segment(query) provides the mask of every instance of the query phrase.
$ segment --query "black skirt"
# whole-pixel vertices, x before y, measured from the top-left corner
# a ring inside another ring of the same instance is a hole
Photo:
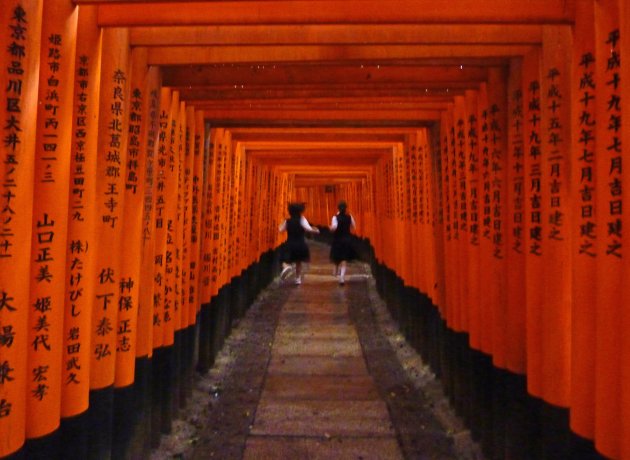
[[[290,263],[299,262],[310,262],[310,250],[305,241],[287,241],[284,246],[282,254],[282,262]]]
[[[336,264],[337,264],[343,261],[350,261],[356,259],[356,252],[354,249],[352,238],[348,237],[344,238],[333,239],[331,246],[330,255],[330,260]]]

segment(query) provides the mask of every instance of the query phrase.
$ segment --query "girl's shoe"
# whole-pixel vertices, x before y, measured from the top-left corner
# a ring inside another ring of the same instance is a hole
[[[280,279],[283,280],[284,280],[289,277],[292,271],[293,271],[293,267],[290,265],[286,265],[282,270],[280,275]]]

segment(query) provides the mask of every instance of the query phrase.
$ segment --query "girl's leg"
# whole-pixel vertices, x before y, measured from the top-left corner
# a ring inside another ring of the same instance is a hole
[[[339,280],[340,284],[344,284],[345,282],[346,265],[346,261],[342,261],[340,264],[340,278]]]
[[[301,284],[302,280],[301,276],[302,274],[302,263],[303,262],[299,261],[297,262],[296,263],[295,269],[296,275],[295,284]]]

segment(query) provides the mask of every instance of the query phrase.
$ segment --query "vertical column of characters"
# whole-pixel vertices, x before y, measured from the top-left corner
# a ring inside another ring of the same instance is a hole
[[[211,271],[211,297],[217,296],[220,286],[220,280],[221,244],[222,231],[221,224],[221,208],[223,189],[225,149],[223,145],[225,129],[217,129],[215,145],[215,157],[212,211],[212,242]]]
[[[142,199],[141,259],[138,307],[136,357],[149,357],[153,354],[154,284],[155,253],[156,243],[156,201],[158,193],[158,169],[157,160],[160,132],[160,80],[159,67],[151,66],[148,71],[144,91],[145,96],[143,100],[145,117],[146,134],[142,143],[139,159],[138,169],[144,172],[144,187]]]
[[[180,301],[182,312],[182,326],[183,328],[195,323],[196,309],[191,311],[191,307],[189,303],[190,271],[191,248],[192,240],[191,230],[192,224],[191,218],[192,214],[192,192],[194,168],[196,119],[194,107],[187,107],[186,112],[186,124],[185,139],[186,143],[182,167],[182,218],[180,223],[182,248],[181,251],[181,276]]]
[[[262,190],[267,191],[264,193],[263,204],[264,214],[263,221],[265,224],[263,228],[265,245],[268,250],[276,247],[277,236],[276,233],[271,230],[272,226],[280,225],[276,223],[274,212],[274,219],[271,218],[273,212],[271,206],[272,206],[271,197],[271,172],[268,166],[265,166],[263,176],[263,186]]]
[[[131,68],[128,113],[128,134],[126,164],[126,171],[124,175],[122,232],[124,236],[123,250],[126,256],[121,258],[117,298],[118,314],[116,328],[116,363],[115,384],[117,388],[128,386],[134,381],[137,338],[139,290],[142,249],[142,240],[143,214],[137,211],[143,207],[145,198],[144,190],[145,184],[145,155],[142,147],[146,141],[148,126],[145,85],[147,77],[147,50],[142,48],[135,48],[131,54]]]
[[[63,334],[61,417],[71,417],[86,411],[89,404],[89,394],[90,376],[89,372],[91,341],[90,332],[96,275],[95,258],[91,255],[95,251],[96,187],[96,156],[89,153],[96,151],[98,138],[98,116],[101,34],[96,22],[97,9],[93,7],[80,8],[77,28],[71,156],[70,177],[70,192],[66,254],[66,286]]]
[[[178,331],[187,327],[188,317],[187,304],[183,303],[184,272],[188,273],[184,268],[184,248],[185,244],[184,231],[184,220],[185,216],[184,212],[185,204],[186,186],[185,171],[188,151],[189,147],[188,108],[183,100],[180,104],[179,148],[178,185],[177,217],[176,222],[176,255],[175,276],[176,286],[175,293],[176,307],[178,312],[175,326],[175,330]]]
[[[170,123],[167,129],[169,133],[165,157],[164,184],[165,189],[164,204],[164,225],[165,235],[163,259],[164,268],[163,285],[161,291],[163,302],[163,313],[161,318],[163,330],[163,346],[171,346],[174,342],[175,323],[176,319],[175,301],[175,282],[174,278],[175,262],[175,247],[178,194],[179,140],[180,107],[179,94],[176,90],[172,94]]]
[[[468,321],[469,341],[472,348],[479,349],[481,343],[480,332],[486,326],[481,323],[480,308],[480,285],[479,281],[480,259],[480,241],[479,230],[480,205],[479,198],[480,178],[478,109],[477,92],[473,90],[467,90],[464,95],[465,103],[465,126],[467,142],[465,148],[464,168],[462,172],[462,181],[465,181],[465,198],[468,203],[468,210],[467,223],[468,235],[464,242],[467,246],[468,259],[464,268],[467,273],[467,283],[468,287],[466,297],[467,308],[469,313]]]
[[[444,265],[444,304],[442,314],[443,318],[450,323],[450,317],[455,299],[453,298],[451,288],[451,267],[451,244],[453,236],[452,222],[451,183],[449,146],[450,140],[450,128],[453,121],[449,118],[450,112],[446,109],[441,116],[440,132],[442,141],[441,144],[440,160],[441,168],[441,189],[443,220],[443,233],[444,241],[443,245]]]
[[[230,188],[230,197],[228,202],[229,224],[230,231],[229,234],[228,264],[229,269],[226,282],[229,283],[232,278],[238,274],[237,268],[238,264],[237,257],[238,253],[240,224],[238,219],[239,213],[240,177],[240,150],[238,142],[232,143],[231,158],[231,166],[232,170],[231,177],[232,184]]]
[[[241,146],[242,184],[242,189],[240,209],[241,231],[241,238],[239,262],[242,270],[246,268],[255,261],[250,252],[251,225],[250,218],[251,208],[253,205],[250,199],[251,191],[251,161],[247,156],[244,147]]]
[[[35,158],[34,192],[32,235],[28,338],[29,343],[27,377],[26,438],[36,438],[50,433],[59,427],[61,408],[61,369],[65,294],[66,250],[68,219],[68,198],[72,133],[73,92],[77,19],[76,9],[65,2],[54,0],[44,3],[40,59],[39,88]]]
[[[419,162],[418,155],[418,134],[414,132],[409,137],[409,154],[408,158],[409,164],[409,224],[411,228],[410,250],[412,257],[411,269],[412,285],[417,288],[422,292],[425,287],[422,276],[423,272],[423,265],[415,262],[415,259],[423,253],[422,248],[423,239],[422,236],[422,229],[419,222],[419,201],[421,176],[418,171],[418,166]]]
[[[415,161],[413,166],[417,179],[417,196],[415,206],[415,211],[417,214],[417,220],[419,228],[418,239],[418,245],[420,252],[424,257],[429,254],[428,249],[428,242],[431,238],[430,231],[430,224],[426,207],[427,199],[426,200],[427,185],[430,175],[430,166],[426,161],[427,152],[425,150],[424,138],[425,130],[418,130],[414,135]],[[421,291],[429,295],[430,290],[429,273],[427,265],[424,265],[419,268],[419,283]],[[429,262],[427,258],[425,262]]]
[[[124,193],[124,181],[126,165],[127,115],[129,99],[129,74],[128,70],[129,60],[128,31],[124,29],[112,29],[103,30],[99,115],[99,126],[97,160],[97,183],[96,198],[97,202],[96,245],[96,277],[95,300],[92,317],[90,384],[91,389],[101,389],[114,384],[116,362],[118,302],[121,263]]]
[[[227,227],[228,231],[226,232],[227,238],[226,243],[227,247],[226,268],[226,274],[225,283],[229,284],[232,278],[235,274],[235,254],[237,250],[237,246],[238,228],[236,220],[237,210],[237,204],[239,181],[238,161],[237,157],[238,153],[235,143],[231,143],[229,153],[229,163],[230,167],[229,184],[227,191],[226,211]]]
[[[393,238],[395,238],[394,229],[395,204],[394,171],[394,152],[392,152],[392,156],[385,161],[383,170],[385,187],[385,200],[384,205],[385,223],[383,243],[383,252],[382,256],[387,266],[394,270],[395,257],[392,249],[393,243]]]
[[[586,438],[593,439],[594,434],[596,322],[593,317],[593,307],[596,303],[597,243],[598,230],[595,218],[596,177],[595,166],[596,125],[595,106],[596,89],[595,66],[594,1],[578,1],[576,5],[575,30],[573,40],[571,101],[572,105],[572,123],[571,188],[573,192],[572,211],[573,218],[572,227],[572,296],[571,379],[570,424],[573,431]]]
[[[544,387],[544,400],[559,406],[567,407],[569,403],[570,377],[571,293],[571,274],[566,261],[570,260],[569,219],[569,154],[571,138],[570,104],[566,101],[570,98],[570,62],[565,58],[572,46],[571,29],[564,26],[543,27],[542,69],[544,77],[541,84],[543,106],[541,123],[543,148],[543,180],[548,184],[543,194],[543,219],[549,224],[544,235],[548,242],[545,257],[545,302],[543,309]]]
[[[220,168],[218,172],[220,176],[220,191],[218,195],[218,200],[215,208],[217,213],[216,220],[218,227],[218,235],[216,256],[217,258],[217,290],[224,286],[227,278],[226,272],[228,253],[228,236],[229,226],[227,208],[227,204],[229,200],[230,186],[230,157],[231,145],[229,141],[229,131],[224,129],[220,149]]]
[[[153,306],[153,349],[164,346],[164,320],[165,259],[167,236],[167,212],[166,207],[167,195],[170,191],[167,187],[167,165],[171,139],[171,130],[173,99],[172,90],[162,87],[160,93],[159,128],[158,147],[156,161],[155,196],[154,200],[155,206],[155,231],[153,279],[154,283]]]
[[[419,267],[417,256],[420,252],[419,228],[417,220],[418,185],[418,181],[416,169],[417,163],[416,153],[417,133],[413,132],[407,136],[405,154],[405,177],[407,185],[406,190],[405,215],[407,234],[407,260],[409,281],[409,285],[419,289],[418,278],[417,274]],[[358,182],[352,183],[352,192],[353,200],[356,203],[358,196],[356,195]],[[355,203],[354,207],[358,212],[359,206]]]
[[[469,230],[469,212],[467,200],[467,190],[466,159],[469,140],[468,139],[466,108],[464,96],[459,95],[454,97],[454,103],[455,148],[455,161],[454,168],[457,179],[455,182],[457,199],[457,207],[456,216],[458,224],[458,239],[456,247],[457,255],[457,269],[459,305],[459,330],[468,330],[469,318],[469,291],[468,268],[469,256],[468,252]]]
[[[249,236],[247,240],[252,261],[257,261],[261,253],[259,235],[259,227],[261,223],[259,218],[260,206],[260,200],[258,196],[258,190],[260,190],[260,169],[256,161],[248,155],[248,160],[250,172],[249,175],[250,179],[249,192],[246,203],[249,203],[248,210]]]
[[[182,274],[183,222],[183,210],[184,182],[183,171],[185,164],[186,136],[187,128],[186,105],[184,101],[180,101],[180,108],[178,114],[178,121],[176,135],[177,140],[175,149],[177,165],[175,170],[176,178],[175,186],[176,194],[176,199],[172,221],[173,225],[168,229],[171,235],[173,272],[172,270],[172,285],[173,319],[174,317],[173,331],[178,333],[184,326],[184,322],[187,318],[183,318],[184,312],[181,302]]]
[[[385,236],[385,226],[386,212],[385,205],[387,198],[385,195],[386,191],[385,168],[386,159],[383,157],[378,160],[376,169],[375,180],[376,195],[374,212],[375,216],[375,225],[377,233],[377,240],[376,253],[379,260],[382,264],[384,261],[384,257],[383,252]]]
[[[408,142],[403,142],[399,152],[399,183],[398,187],[399,199],[399,207],[397,220],[398,222],[399,233],[402,238],[401,244],[399,245],[400,263],[401,263],[400,272],[406,285],[410,285],[411,278],[410,273],[411,265],[412,261],[410,247],[411,234],[410,231],[410,223],[408,211],[409,195],[409,163],[408,159],[409,153],[409,147]]]
[[[623,333],[621,357],[621,380],[622,384],[621,395],[621,439],[620,454],[622,458],[630,458],[630,364],[630,337]],[[630,83],[630,63],[626,57],[621,63],[620,78],[624,83],[620,92],[622,112],[626,115],[622,118],[621,143],[627,150],[630,145]],[[620,56],[630,56],[630,2],[626,0],[619,0],[620,42]],[[623,310],[619,326],[623,332],[630,329],[630,315],[627,310]],[[630,301],[630,294],[626,288],[622,292],[622,305],[628,305]],[[630,267],[626,256],[623,268],[623,279],[628,279]],[[627,204],[630,199],[630,187],[626,186],[623,190],[623,198]],[[622,241],[628,247],[630,234],[627,230],[623,236]]]
[[[449,307],[450,316],[449,326],[456,330],[460,330],[461,318],[461,295],[460,286],[458,281],[459,269],[459,259],[460,225],[459,213],[460,203],[458,191],[459,183],[457,164],[457,149],[458,141],[457,137],[458,131],[456,111],[456,107],[453,103],[449,108],[449,113],[450,119],[448,144],[447,147],[449,151],[448,162],[447,166],[450,176],[449,186],[451,222],[451,232],[449,266],[451,284],[449,288],[452,301]]]
[[[35,155],[36,120],[40,59],[40,48],[42,9],[42,1],[7,1],[0,7],[0,57],[0,153],[2,176],[0,203],[0,440],[0,457],[16,452],[25,441],[26,405],[27,392],[31,386],[33,376],[27,373],[27,356],[32,345],[28,340],[30,327],[28,321],[30,306],[29,282],[23,281],[29,277],[32,230],[33,187]]]
[[[507,215],[506,198],[507,174],[506,170],[507,146],[507,73],[505,68],[490,68],[488,74],[488,128],[490,156],[490,176],[492,232],[492,257],[489,265],[491,280],[488,293],[492,307],[492,345],[493,361],[498,367],[505,368],[506,354],[506,326],[505,319],[506,289],[506,245],[505,224]]]
[[[526,312],[527,378],[528,391],[539,398],[542,394],[542,363],[543,359],[542,338],[542,314],[541,307],[544,302],[544,279],[542,197],[543,188],[542,179],[541,97],[541,82],[540,51],[536,49],[525,55],[523,59],[522,76],[525,118],[524,127],[525,151],[524,165],[525,183],[526,274],[525,272]]]
[[[426,194],[428,190],[428,183],[431,179],[431,164],[426,162],[429,152],[425,151],[426,146],[424,140],[426,131],[421,129],[415,133],[415,142],[416,152],[415,171],[417,179],[417,200],[415,208],[417,215],[417,221],[419,230],[418,237],[420,239],[418,247],[422,251],[426,251],[427,239],[432,237],[428,214],[425,208],[427,201]],[[430,293],[430,287],[429,274],[425,268],[419,266],[419,282],[423,292]],[[437,152],[436,156],[440,156],[440,152]]]
[[[480,210],[481,223],[479,241],[479,258],[480,262],[479,279],[479,285],[487,288],[492,281],[490,271],[493,250],[492,239],[491,176],[490,129],[488,95],[486,82],[479,85],[477,116],[480,135],[479,140],[479,172],[480,182],[478,187],[479,198],[481,203]],[[485,326],[480,332],[480,350],[488,354],[492,353],[492,326],[492,298],[484,292],[484,295],[480,297],[479,310],[479,321]]]
[[[398,147],[395,158],[395,194],[396,210],[395,221],[395,229],[396,240],[400,242],[395,245],[397,260],[397,266],[396,270],[403,280],[404,284],[408,284],[407,258],[409,251],[409,243],[405,220],[406,192],[406,173],[407,165],[405,159],[407,147],[406,143],[401,142]]]
[[[623,269],[622,225],[623,219],[622,125],[621,88],[626,82],[621,81],[621,53],[618,2],[611,0],[595,2],[595,79],[596,89],[595,106],[596,132],[595,155],[595,183],[599,185],[595,199],[595,213],[596,229],[600,231],[596,240],[597,265],[596,290],[596,323],[595,446],[604,455],[619,459],[620,449],[620,433],[618,420],[620,419],[621,363],[619,359],[623,332],[618,326],[623,310],[620,293],[625,289],[621,273]]]
[[[192,138],[193,143],[192,148],[191,169],[190,186],[190,247],[188,265],[189,278],[188,283],[187,299],[190,309],[191,318],[194,318],[201,305],[199,294],[200,267],[201,253],[201,242],[200,238],[203,200],[202,192],[205,177],[204,172],[204,111],[195,111],[195,129]]]
[[[214,241],[214,198],[216,183],[216,165],[218,138],[216,129],[211,129],[208,135],[208,142],[206,152],[207,157],[206,162],[207,174],[207,178],[204,182],[205,192],[205,203],[203,221],[203,240],[201,278],[200,283],[201,289],[202,303],[209,303],[212,296],[213,282],[212,262]]]
[[[506,201],[507,210],[505,226],[506,232],[506,262],[508,267],[506,285],[507,292],[506,299],[506,368],[521,375],[525,372],[525,295],[525,229],[524,225],[525,213],[525,162],[524,104],[521,59],[511,59],[508,78],[508,118],[507,127],[508,145],[506,153],[507,172]]]
[[[236,239],[235,266],[235,276],[239,276],[250,263],[246,258],[243,248],[246,242],[244,213],[245,179],[246,175],[245,162],[245,158],[242,144],[237,144],[236,146],[238,177],[238,194],[236,198],[236,223],[238,229]]]
[[[434,155],[432,150],[430,132],[425,128],[418,132],[417,140],[419,147],[419,152],[422,156],[423,174],[422,186],[423,190],[422,199],[424,203],[425,213],[425,229],[422,236],[425,241],[425,249],[428,261],[425,273],[426,292],[430,299],[437,305],[437,295],[436,284],[438,281],[437,277],[436,254],[436,235],[435,230],[436,222],[434,186]]]
[[[229,284],[231,275],[230,270],[230,265],[232,254],[232,238],[233,228],[231,224],[232,210],[231,205],[233,197],[234,177],[234,153],[233,144],[231,140],[231,132],[226,129],[226,140],[224,144],[225,151],[224,156],[225,161],[223,189],[222,211],[222,231],[223,235],[222,242],[223,243],[221,273],[221,286]]]
[[[393,161],[394,183],[393,191],[394,195],[393,199],[394,207],[393,226],[394,232],[392,236],[392,241],[394,248],[395,259],[393,267],[406,284],[406,250],[407,246],[406,233],[404,226],[405,170],[404,155],[405,147],[403,143],[399,143],[395,149]]]
[[[432,232],[430,236],[433,242],[433,252],[435,272],[432,286],[434,295],[433,301],[443,316],[446,302],[445,295],[445,227],[445,213],[444,184],[442,148],[443,132],[442,133],[443,124],[435,124],[431,130],[426,129],[428,151],[425,157],[429,159],[425,168],[430,172],[428,188],[430,192],[429,203],[433,205],[431,222]]]

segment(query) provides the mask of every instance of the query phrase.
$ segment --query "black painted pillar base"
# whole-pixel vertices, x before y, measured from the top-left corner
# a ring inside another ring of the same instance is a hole
[[[402,280],[389,268],[373,259],[372,268],[377,290],[386,303],[392,317],[397,323],[401,332],[430,366],[443,385],[444,391],[456,411],[462,418],[471,431],[473,439],[479,442],[486,458],[494,460],[597,460],[605,459],[595,449],[592,441],[579,437],[569,429],[569,410],[553,406],[528,394],[526,377],[495,367],[490,356],[469,347],[469,334],[450,330],[429,297],[413,288],[401,286]]]
[[[72,460],[80,460],[88,458],[89,446],[89,412],[87,411],[75,416],[62,419],[60,429],[61,434],[62,458]]]
[[[211,320],[211,303],[206,303],[201,306],[199,317],[199,333],[198,356],[197,371],[202,374],[207,374],[213,363],[212,357],[211,334],[212,325]]]
[[[89,431],[89,449],[88,458],[94,460],[110,460],[112,453],[113,431],[114,397],[114,390],[112,386],[106,388],[97,390],[90,391],[88,415]]]

